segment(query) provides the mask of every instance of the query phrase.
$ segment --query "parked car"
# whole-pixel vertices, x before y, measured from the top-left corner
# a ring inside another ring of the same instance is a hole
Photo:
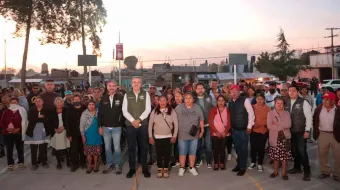
[[[340,89],[340,79],[329,79],[327,80],[323,80],[322,83],[321,87],[332,88],[335,92],[339,87]]]
[[[300,81],[298,82],[304,83],[302,84],[308,88],[306,89],[311,89],[311,79],[309,78],[300,78]]]

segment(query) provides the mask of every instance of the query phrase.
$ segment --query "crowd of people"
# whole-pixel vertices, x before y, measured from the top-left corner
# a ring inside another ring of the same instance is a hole
[[[227,161],[232,159],[231,151],[234,145],[237,165],[231,170],[239,176],[243,176],[247,170],[256,169],[260,172],[264,171],[264,159],[267,152],[275,171],[269,177],[274,178],[278,176],[280,167],[282,179],[288,180],[288,174],[304,173],[303,180],[311,181],[311,172],[307,150],[307,139],[317,140],[321,179],[332,176],[336,181],[340,181],[340,88],[334,93],[322,88],[316,99],[316,104],[306,88],[299,89],[296,85],[284,85],[278,90],[275,83],[265,85],[258,83],[251,84],[241,80],[238,84],[226,83],[220,90],[218,80],[211,80],[208,88],[202,83],[191,84],[188,80],[183,88],[164,87],[161,93],[152,85],[148,91],[142,89],[142,78],[132,77],[132,89],[126,92],[118,86],[114,80],[109,80],[106,84],[106,88],[93,88],[70,90],[55,87],[54,81],[48,79],[43,90],[37,85],[31,85],[28,94],[19,89],[7,88],[1,90],[0,157],[7,156],[8,170],[25,169],[24,144],[29,145],[31,152],[31,170],[49,167],[48,150],[52,146],[52,153],[56,158],[58,170],[62,169],[65,163],[72,173],[81,168],[86,169],[86,173],[99,172],[100,164],[104,164],[103,174],[113,173],[122,174],[122,153],[125,149],[128,155],[129,169],[125,177],[131,178],[135,175],[137,166],[141,165],[143,175],[147,178],[151,176],[149,166],[157,163],[158,170],[156,176],[160,178],[168,178],[170,174],[170,167],[179,167],[178,176],[184,176],[186,171],[195,176],[199,175],[197,169],[203,165],[214,170],[225,170]],[[328,162],[330,148],[333,153],[333,171]],[[13,156],[14,144],[17,151],[18,162],[17,168]],[[287,170],[287,162],[292,160],[294,164],[291,169]],[[250,143],[250,162],[248,162],[248,147]]]

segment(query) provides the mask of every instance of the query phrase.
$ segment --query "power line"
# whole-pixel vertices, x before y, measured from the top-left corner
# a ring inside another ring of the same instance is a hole
[[[165,60],[165,59],[146,60],[143,60],[143,63],[148,62],[159,62],[161,63],[167,61],[171,62],[172,61],[183,61],[200,60],[217,59],[222,59],[220,58],[226,59],[224,58],[229,58],[229,55],[225,55],[223,56],[217,56],[201,57],[183,58],[179,58],[171,59],[169,58]],[[327,47],[320,47],[316,48],[312,48],[298,49],[294,49],[292,50],[299,51],[303,51],[318,50],[326,48]],[[257,56],[262,54],[260,53],[251,53],[246,55],[250,56]],[[112,61],[97,61],[100,63],[112,63]]]
[[[332,60],[332,77],[333,79],[337,78],[335,71],[334,64],[334,39],[333,41],[334,37],[339,36],[338,34],[334,35],[333,32],[335,30],[340,30],[340,28],[336,28],[332,27],[334,28],[326,28],[326,30],[330,30],[331,31],[331,35],[324,38],[331,38],[331,44]]]

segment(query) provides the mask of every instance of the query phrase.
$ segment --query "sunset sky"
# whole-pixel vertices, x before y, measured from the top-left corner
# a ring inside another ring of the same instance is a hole
[[[340,27],[340,2],[336,0],[246,0],[174,0],[170,1],[148,0],[104,0],[108,15],[106,25],[101,36],[103,42],[101,48],[103,55],[99,60],[97,68],[107,73],[115,64],[112,59],[112,51],[118,41],[118,34],[121,30],[121,40],[124,45],[124,56],[132,55],[141,56],[144,61],[144,67],[152,67],[153,62],[147,60],[164,60],[167,56],[171,59],[178,59],[210,57],[225,57],[230,53],[241,53],[256,54],[266,50],[271,52],[275,50],[276,36],[281,27],[285,31],[286,37],[292,48],[301,49],[317,48],[330,45],[330,39],[323,38],[330,35],[330,31],[325,31],[326,27]],[[28,59],[28,67],[40,72],[41,64],[45,62],[49,65],[49,69],[54,68],[67,68],[81,71],[83,69],[77,66],[77,55],[83,53],[80,42],[74,42],[70,48],[58,45],[49,45],[41,46],[38,41],[39,31],[33,31],[30,39]],[[0,68],[4,67],[3,51],[4,53],[3,40],[7,38],[7,67],[21,68],[24,38],[13,39],[10,33],[14,31],[14,23],[6,22],[0,17]],[[171,61],[173,65],[193,64],[189,61]],[[92,52],[92,45],[87,41],[88,53]],[[222,58],[207,60],[211,62],[220,62]],[[204,62],[204,60],[197,60],[196,64]],[[336,45],[339,41],[339,36],[335,40]],[[334,33],[340,33],[340,29]]]

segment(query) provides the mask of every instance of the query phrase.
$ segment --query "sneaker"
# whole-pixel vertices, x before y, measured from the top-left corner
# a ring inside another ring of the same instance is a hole
[[[178,172],[178,176],[182,176],[180,177],[184,176],[185,170],[184,168],[180,168]]]
[[[25,167],[24,163],[19,163],[18,165],[19,169],[25,169]]]
[[[207,168],[210,169],[212,168],[212,165],[211,164],[207,164]]]
[[[179,164],[179,162],[173,162],[171,165],[171,167],[177,167]]]
[[[114,168],[112,167],[114,166],[107,166],[105,170],[104,169],[102,173],[105,174],[107,174],[111,172],[111,170],[112,172]]]
[[[162,178],[163,176],[163,168],[158,168],[157,176],[155,177],[159,178]]]
[[[169,178],[169,171],[166,167],[163,171],[163,178]]]
[[[116,175],[118,175],[122,174],[122,168],[118,165],[116,165],[115,168]]]
[[[193,168],[189,169],[189,172],[194,176],[198,176],[198,172],[197,172],[196,168]]]
[[[232,159],[232,155],[230,154],[228,154],[228,156],[227,160],[230,161]]]
[[[14,171],[14,165],[8,165],[7,171]]]
[[[257,166],[256,165],[255,163],[251,163],[248,168],[249,169],[253,169]]]
[[[257,168],[257,169],[259,172],[263,172],[263,168],[262,165],[258,165]]]
[[[202,159],[200,162],[196,163],[196,167],[199,168],[202,164]]]

